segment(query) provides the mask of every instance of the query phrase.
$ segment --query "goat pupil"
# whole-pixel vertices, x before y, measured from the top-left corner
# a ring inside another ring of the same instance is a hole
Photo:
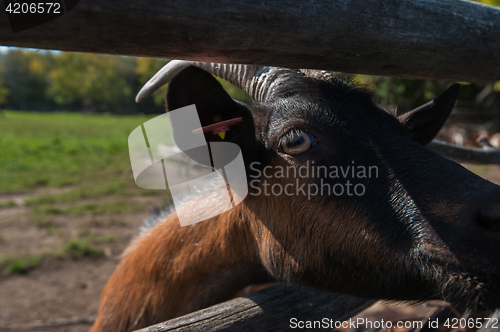
[[[302,137],[295,138],[292,142],[291,141],[288,145],[289,148],[292,148],[296,146],[304,143],[305,141],[304,137],[300,136]]]

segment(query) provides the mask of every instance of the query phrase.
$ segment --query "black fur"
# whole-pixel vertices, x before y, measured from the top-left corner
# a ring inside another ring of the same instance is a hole
[[[340,79],[333,78],[325,80],[308,77],[295,77],[278,87],[267,102],[248,106],[233,101],[209,74],[198,68],[192,67],[183,71],[171,82],[167,100],[169,110],[195,103],[203,126],[209,124],[214,112],[221,112],[225,118],[243,116],[244,122],[229,132],[227,141],[238,144],[243,152],[249,178],[256,174],[249,172],[251,163],[258,162],[261,170],[266,166],[300,166],[309,161],[317,165],[351,165],[354,160],[357,165],[376,166],[380,171],[378,178],[358,179],[367,190],[363,196],[318,197],[310,201],[299,195],[280,200],[262,199],[255,204],[249,199],[245,202],[254,211],[256,219],[272,234],[277,243],[262,259],[270,274],[278,280],[303,284],[330,291],[347,293],[365,297],[413,300],[445,299],[463,307],[482,309],[500,307],[499,235],[494,229],[481,226],[477,219],[479,212],[500,205],[500,187],[475,175],[458,164],[422,147],[434,138],[450,113],[458,93],[456,85],[432,102],[398,119],[373,104],[370,94]],[[315,136],[320,144],[299,155],[289,156],[280,149],[280,141],[292,130],[304,130]],[[303,179],[307,184],[324,181],[333,185],[336,179]],[[269,210],[280,209],[274,216],[285,215],[285,220],[278,221],[269,215]],[[209,141],[219,139],[210,133],[205,138]]]

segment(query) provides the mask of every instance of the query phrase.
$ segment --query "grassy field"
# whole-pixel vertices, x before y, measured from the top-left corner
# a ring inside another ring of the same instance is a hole
[[[5,111],[0,114],[0,192],[27,190],[42,187],[60,187],[78,184],[89,181],[94,182],[99,182],[103,180],[108,183],[119,181],[119,175],[130,169],[130,163],[128,158],[127,141],[128,136],[132,130],[153,116],[112,116],[106,115],[70,113],[43,113],[13,112]]]
[[[103,255],[102,244],[120,241],[127,242],[129,238],[124,238],[117,233],[108,233],[103,226],[111,223],[124,224],[123,215],[147,210],[149,197],[158,197],[154,201],[165,199],[165,191],[144,190],[136,186],[132,175],[127,144],[128,136],[133,129],[154,116],[116,116],[92,114],[24,112],[5,111],[0,113],[0,229],[7,231],[14,228],[35,228],[49,236],[57,238],[55,246],[35,246],[39,249],[26,250],[22,248],[15,251],[5,249],[12,238],[0,236],[0,272],[7,274],[26,271],[37,266],[46,258],[83,257],[96,257]],[[2,217],[1,212],[20,208],[17,214]]]

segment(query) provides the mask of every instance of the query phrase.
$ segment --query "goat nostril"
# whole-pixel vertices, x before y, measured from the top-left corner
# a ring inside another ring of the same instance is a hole
[[[479,212],[478,220],[477,221],[480,226],[490,231],[496,232],[500,232],[500,206],[494,206],[496,207],[487,208]]]

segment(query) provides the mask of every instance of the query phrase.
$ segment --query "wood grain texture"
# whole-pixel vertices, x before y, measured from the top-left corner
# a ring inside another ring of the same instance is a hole
[[[189,331],[221,331],[248,332],[253,331],[268,332],[295,330],[290,328],[290,319],[295,317],[299,320],[320,321],[324,318],[331,319],[335,322],[345,320],[371,305],[374,301],[347,296],[320,292],[302,287],[282,284],[278,284],[258,292],[226,302],[137,331],[144,332]],[[304,328],[299,331],[331,331],[327,328],[316,328],[310,329]]]
[[[198,1],[194,0],[152,0],[146,1],[124,0],[84,0],[63,16],[39,26],[13,34],[3,8],[0,17],[0,45],[127,55],[199,60],[199,61],[272,65],[294,68],[327,69],[337,71],[391,76],[484,82],[500,80],[500,9],[464,0],[405,0],[391,1],[369,0],[342,0],[320,1],[279,0],[270,2],[251,0]]]

